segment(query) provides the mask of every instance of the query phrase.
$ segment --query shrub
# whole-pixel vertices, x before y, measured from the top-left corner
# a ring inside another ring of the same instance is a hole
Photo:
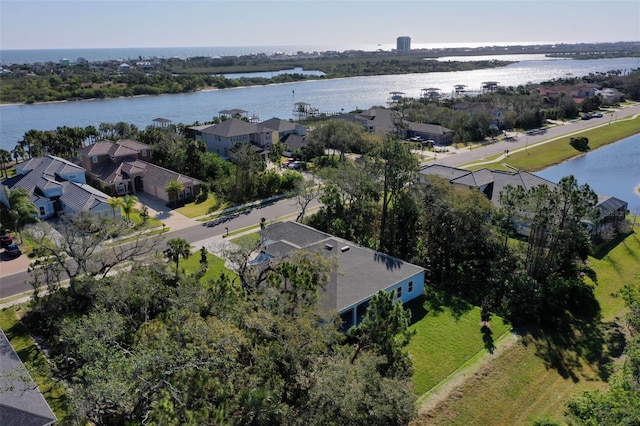
[[[577,138],[572,137],[571,139],[570,137],[570,145],[575,149],[581,152],[585,152],[589,150],[590,149],[588,145],[589,141],[588,138],[584,137],[575,137]]]

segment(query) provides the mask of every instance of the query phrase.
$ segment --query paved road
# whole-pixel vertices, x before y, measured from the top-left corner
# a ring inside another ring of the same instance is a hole
[[[534,145],[542,141],[556,137],[565,136],[590,128],[609,125],[612,120],[618,120],[638,114],[640,114],[640,104],[636,104],[619,110],[614,113],[607,113],[601,118],[593,118],[589,120],[577,120],[548,128],[544,134],[538,135],[528,135],[521,133],[512,139],[502,141],[473,150],[460,149],[448,154],[438,155],[436,161],[427,163],[428,164],[439,164],[451,166],[458,166],[473,161],[477,161],[487,157],[502,153],[506,150],[512,151]]]
[[[162,237],[166,240],[178,237],[183,238],[198,248],[204,245],[210,245],[216,238],[219,242],[223,235],[234,231],[259,224],[262,218],[266,219],[267,223],[289,217],[293,220],[297,215],[298,210],[292,199],[284,199],[254,209],[248,214],[242,214],[236,218],[214,227],[207,227],[193,221],[185,219],[189,224],[189,226],[165,233]],[[31,285],[27,283],[32,279],[27,269],[31,261],[24,255],[19,258],[11,259],[4,253],[0,253],[0,299],[12,296],[32,290]],[[312,210],[320,205],[319,201],[314,200],[307,209]],[[174,224],[181,219],[173,217]]]

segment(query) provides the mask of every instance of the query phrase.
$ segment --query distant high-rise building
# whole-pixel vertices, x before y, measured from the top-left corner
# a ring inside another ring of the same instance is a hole
[[[411,46],[411,37],[407,36],[399,36],[397,39],[397,51],[402,53],[406,53],[410,52]]]

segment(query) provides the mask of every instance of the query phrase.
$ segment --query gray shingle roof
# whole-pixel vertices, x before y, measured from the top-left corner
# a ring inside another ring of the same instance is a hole
[[[453,167],[442,165],[436,164],[432,164],[421,167],[419,173],[426,176],[430,175],[434,175],[442,177],[449,180],[456,179],[466,175],[470,173],[470,171]]]
[[[598,195],[598,201],[596,206],[602,218],[612,215],[619,211],[628,209],[628,203],[615,197],[604,195]]]
[[[409,130],[417,132],[426,133],[436,135],[443,135],[454,132],[452,130],[439,125],[423,123],[405,122],[405,124]]]
[[[275,117],[268,120],[262,122],[257,125],[258,129],[261,130],[266,128],[280,132],[289,131],[295,131],[296,125],[289,121],[280,119]]]
[[[39,157],[18,165],[18,170],[22,173],[2,182],[2,184],[10,189],[24,188],[29,192],[32,201],[35,202],[43,198],[43,191],[58,187],[62,189],[61,201],[77,211],[94,209],[97,205],[107,200],[107,195],[87,185],[70,182],[63,179],[60,174],[78,173],[84,174],[84,169],[67,161],[54,156]]]
[[[423,271],[421,267],[364,247],[296,222],[276,222],[259,232],[266,238],[265,245],[265,252],[273,255],[290,252],[298,247],[321,254],[335,260],[337,267],[331,274],[330,281],[320,295],[319,308],[326,310],[335,310],[339,312],[364,300],[368,299],[381,290],[388,288]]]
[[[199,131],[203,133],[215,135],[222,137],[231,137],[257,133],[258,130],[256,125],[236,118],[231,118],[220,123],[208,126],[204,128],[200,128]]]
[[[82,211],[91,211],[102,204],[108,204],[108,196],[105,194],[86,184],[81,184],[73,182],[66,182],[62,182],[64,190],[60,200],[67,206],[77,212]]]
[[[56,417],[40,392],[36,387],[24,366],[10,344],[3,331],[0,331],[0,425],[23,426],[40,426],[54,424]]]

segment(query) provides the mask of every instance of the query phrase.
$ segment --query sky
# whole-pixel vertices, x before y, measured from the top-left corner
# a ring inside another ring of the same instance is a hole
[[[563,0],[549,1],[527,0],[367,0],[288,0],[205,0],[71,0],[0,0],[0,49],[60,49],[83,48],[250,46],[324,45],[349,46],[393,46],[397,37],[401,35],[411,36],[412,45],[488,45],[633,41],[640,41],[640,0]]]

